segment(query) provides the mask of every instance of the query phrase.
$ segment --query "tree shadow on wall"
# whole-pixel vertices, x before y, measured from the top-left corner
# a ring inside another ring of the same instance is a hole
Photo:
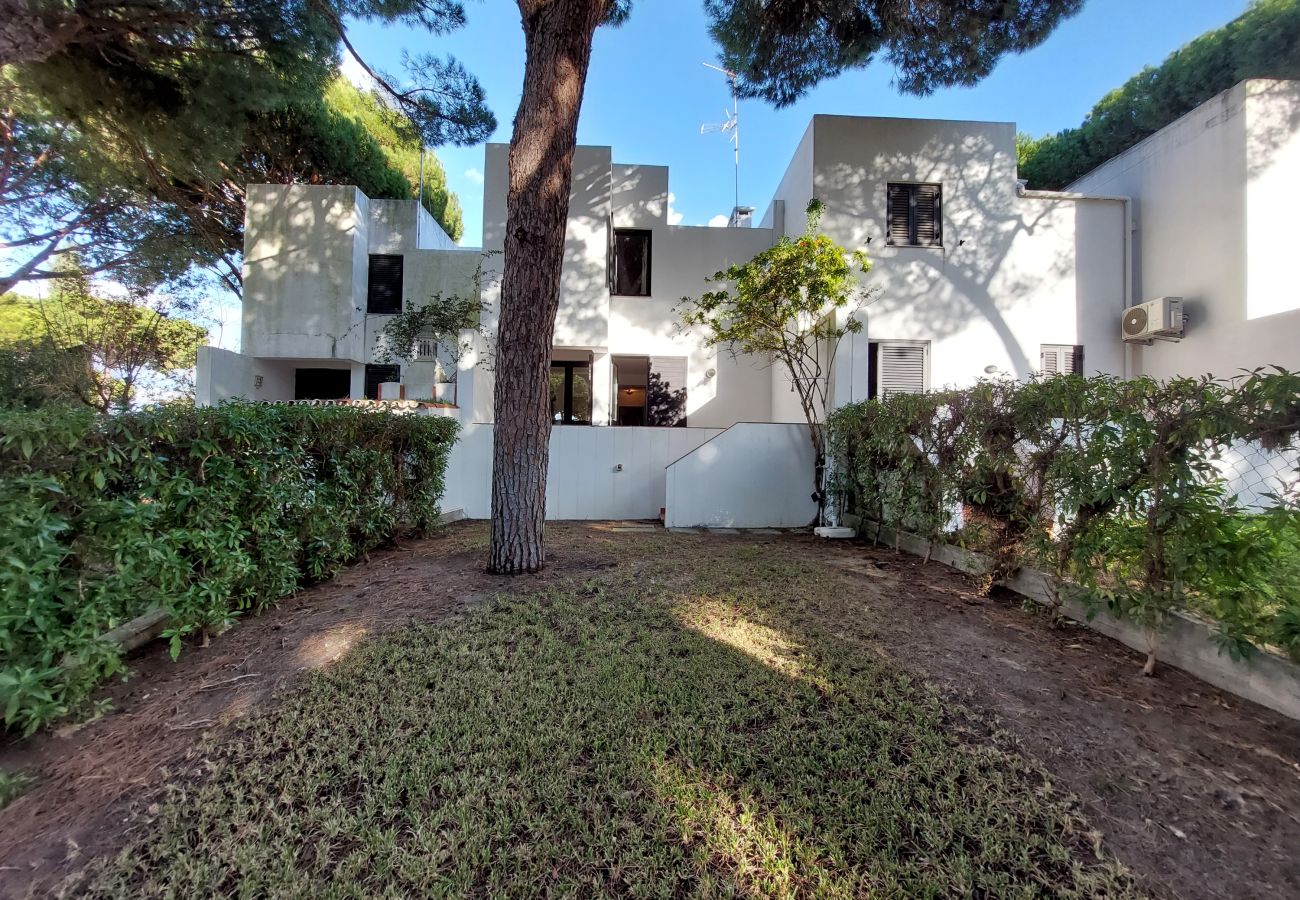
[[[687,392],[684,386],[673,391],[670,382],[666,381],[659,372],[651,371],[648,378],[647,397],[647,420],[650,425],[657,426],[686,427],[686,410]]]

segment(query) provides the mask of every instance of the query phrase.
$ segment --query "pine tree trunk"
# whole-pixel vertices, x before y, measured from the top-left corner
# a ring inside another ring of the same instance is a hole
[[[526,64],[523,89],[510,148],[503,278],[497,344],[490,570],[501,575],[540,571],[545,562],[543,530],[550,429],[548,386],[553,334],[558,304],[577,124],[591,53],[593,35],[607,8],[606,0],[518,0],[526,41]]]

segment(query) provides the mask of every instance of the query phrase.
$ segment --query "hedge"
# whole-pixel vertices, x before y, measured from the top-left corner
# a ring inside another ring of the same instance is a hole
[[[436,524],[446,462],[458,426],[450,419],[336,408],[233,403],[214,408],[168,406],[109,417],[63,407],[0,410],[0,531],[0,701],[6,727],[28,733],[84,705],[94,687],[123,668],[121,649],[101,639],[104,632],[156,607],[171,613],[169,636],[174,656],[187,635],[224,629],[239,615],[262,608],[337,570],[404,532],[426,533]]]
[[[1022,134],[1018,138],[1019,174],[1032,188],[1059,190],[1232,86],[1248,78],[1300,79],[1300,0],[1260,0],[1224,27],[1205,33],[1169,56],[1159,67],[1147,68],[1107,95],[1092,109],[1081,126],[1037,139]]]
[[[1043,569],[1083,587],[1092,603],[1158,632],[1175,610],[1213,619],[1222,647],[1240,657],[1260,646],[1279,647],[1300,661],[1300,406],[1300,375],[1280,370],[1256,372],[1232,382],[1186,378],[1165,381],[1064,375],[1017,382],[988,380],[968,389],[897,395],[841,408],[828,421],[834,497],[843,512],[899,529],[993,553],[996,565],[989,584],[1025,565]],[[1252,491],[1239,492],[1244,477]]]

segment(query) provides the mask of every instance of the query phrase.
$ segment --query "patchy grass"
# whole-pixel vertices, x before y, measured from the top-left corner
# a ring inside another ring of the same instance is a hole
[[[207,748],[199,769],[171,786],[152,820],[117,858],[93,865],[69,889],[102,896],[238,894],[244,896],[592,895],[1115,896],[1134,892],[1129,876],[1098,850],[1100,840],[1038,766],[980,717],[948,700],[860,640],[860,623],[842,621],[834,580],[789,553],[659,534],[649,563],[619,553],[620,565],[595,577],[563,579],[533,594],[527,583],[447,625],[418,627],[367,642],[272,710],[244,721],[234,739]]]
[[[32,778],[21,772],[8,772],[0,769],[0,809],[2,809],[15,799],[25,793],[32,783]]]

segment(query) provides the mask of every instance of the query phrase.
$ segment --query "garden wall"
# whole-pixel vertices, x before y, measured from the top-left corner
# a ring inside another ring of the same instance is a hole
[[[807,424],[738,423],[671,464],[667,470],[666,525],[672,527],[801,527],[813,523],[818,511],[813,499],[814,455]]]
[[[656,519],[665,503],[665,467],[723,431],[715,428],[664,428],[559,426],[552,429],[547,484],[546,513],[547,519]],[[491,484],[494,424],[467,424],[449,459],[445,508],[462,508],[469,519],[485,519],[491,516]]]
[[[1233,659],[1214,642],[1214,626],[1179,612],[1172,614],[1163,632],[1156,635],[1090,604],[1077,587],[1064,584],[1049,574],[1030,568],[1024,568],[999,580],[1001,585],[1043,606],[1058,608],[1060,613],[1142,653],[1150,652],[1153,642],[1158,644],[1160,659],[1230,693],[1300,720],[1300,667],[1272,653],[1256,653],[1245,659]],[[940,544],[872,522],[855,522],[854,527],[861,527],[864,536],[974,575],[989,575],[996,567],[987,555],[946,544]]]

